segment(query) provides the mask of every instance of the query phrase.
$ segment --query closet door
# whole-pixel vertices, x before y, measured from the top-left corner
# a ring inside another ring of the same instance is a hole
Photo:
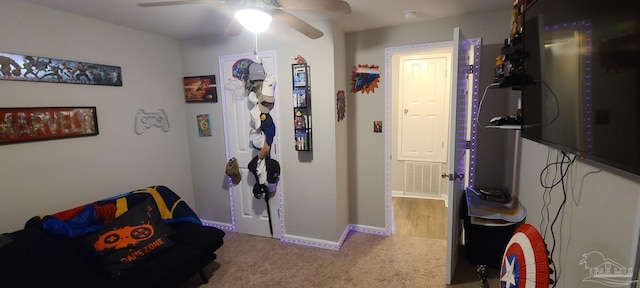
[[[275,75],[275,52],[264,52],[259,54],[259,60],[251,54],[220,56],[219,60],[221,80],[223,86],[223,107],[227,153],[227,158],[236,157],[242,177],[241,182],[236,185],[230,182],[230,193],[232,209],[232,220],[236,232],[266,237],[281,238],[281,223],[278,211],[280,203],[281,192],[280,185],[273,198],[269,200],[271,224],[265,199],[255,199],[253,192],[253,188],[256,181],[254,176],[248,169],[248,163],[258,154],[258,150],[253,148],[250,144],[250,111],[255,105],[248,96],[248,91],[244,91],[244,81],[238,78],[239,71],[251,62],[262,62],[266,75]],[[271,158],[279,161],[278,146],[278,132],[271,147]],[[278,103],[275,103],[270,113],[277,128],[277,115]],[[237,85],[238,81],[242,81],[242,85]],[[270,225],[273,230],[272,235]]]

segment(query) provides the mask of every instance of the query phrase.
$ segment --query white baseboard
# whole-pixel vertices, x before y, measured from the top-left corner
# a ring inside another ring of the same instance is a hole
[[[405,195],[403,191],[392,191],[392,197],[401,197],[410,198],[423,199],[440,200],[444,201],[446,206],[448,205],[447,200],[447,194],[441,194],[441,197],[437,197],[421,195],[416,195],[406,194]]]
[[[307,246],[326,249],[331,250],[339,250],[342,244],[343,238],[340,241],[336,242],[305,237],[293,235],[285,234],[280,241],[290,243]]]
[[[392,232],[388,229],[381,228],[379,227],[375,227],[363,225],[350,225],[350,230],[369,234],[374,234],[379,235],[390,236]]]
[[[332,250],[339,250],[347,236],[350,231],[388,236],[391,235],[389,230],[377,227],[373,227],[364,225],[348,225],[345,229],[339,241],[336,242],[306,237],[285,234],[281,240],[283,242],[314,247]]]
[[[214,221],[205,220],[201,220],[203,224],[202,225],[215,227],[220,229],[235,232],[235,230],[231,224],[227,223],[218,222]]]
[[[392,192],[392,197],[403,197],[404,195],[404,191],[401,191],[395,190],[393,191]]]

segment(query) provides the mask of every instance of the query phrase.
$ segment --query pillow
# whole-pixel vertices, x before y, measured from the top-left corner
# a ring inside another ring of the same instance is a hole
[[[83,242],[93,250],[98,256],[102,264],[106,268],[113,277],[119,275],[125,270],[145,261],[162,250],[173,245],[167,235],[171,231],[161,218],[156,205],[152,198],[151,198],[133,207],[130,207],[128,211],[103,226],[97,231],[84,239]]]

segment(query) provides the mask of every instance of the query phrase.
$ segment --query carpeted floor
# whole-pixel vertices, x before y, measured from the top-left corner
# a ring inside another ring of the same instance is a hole
[[[227,232],[225,243],[217,252],[218,257],[216,261],[205,268],[205,274],[210,278],[209,283],[203,285],[197,274],[181,288],[240,287],[244,288],[283,287],[303,287],[307,288],[320,287],[445,287],[446,240],[442,240],[396,235],[388,237],[363,233],[350,233],[339,251],[335,251],[279,242],[279,240],[236,233]],[[458,265],[455,278],[455,284],[448,287],[465,288],[478,287],[479,282],[474,273],[474,266],[462,260]],[[499,287],[497,271],[491,270],[490,287]]]

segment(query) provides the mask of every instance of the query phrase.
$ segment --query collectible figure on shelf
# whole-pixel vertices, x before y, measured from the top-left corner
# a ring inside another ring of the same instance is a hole
[[[297,110],[295,116],[296,116],[294,122],[296,130],[297,129],[305,129],[307,126],[305,115],[299,110]]]
[[[299,64],[305,64],[307,63],[305,59],[301,55],[297,55],[294,60],[296,60],[296,63]]]
[[[515,0],[513,5],[512,12],[512,25],[510,35],[510,39],[514,39],[516,35],[522,32],[523,18],[523,0]]]

